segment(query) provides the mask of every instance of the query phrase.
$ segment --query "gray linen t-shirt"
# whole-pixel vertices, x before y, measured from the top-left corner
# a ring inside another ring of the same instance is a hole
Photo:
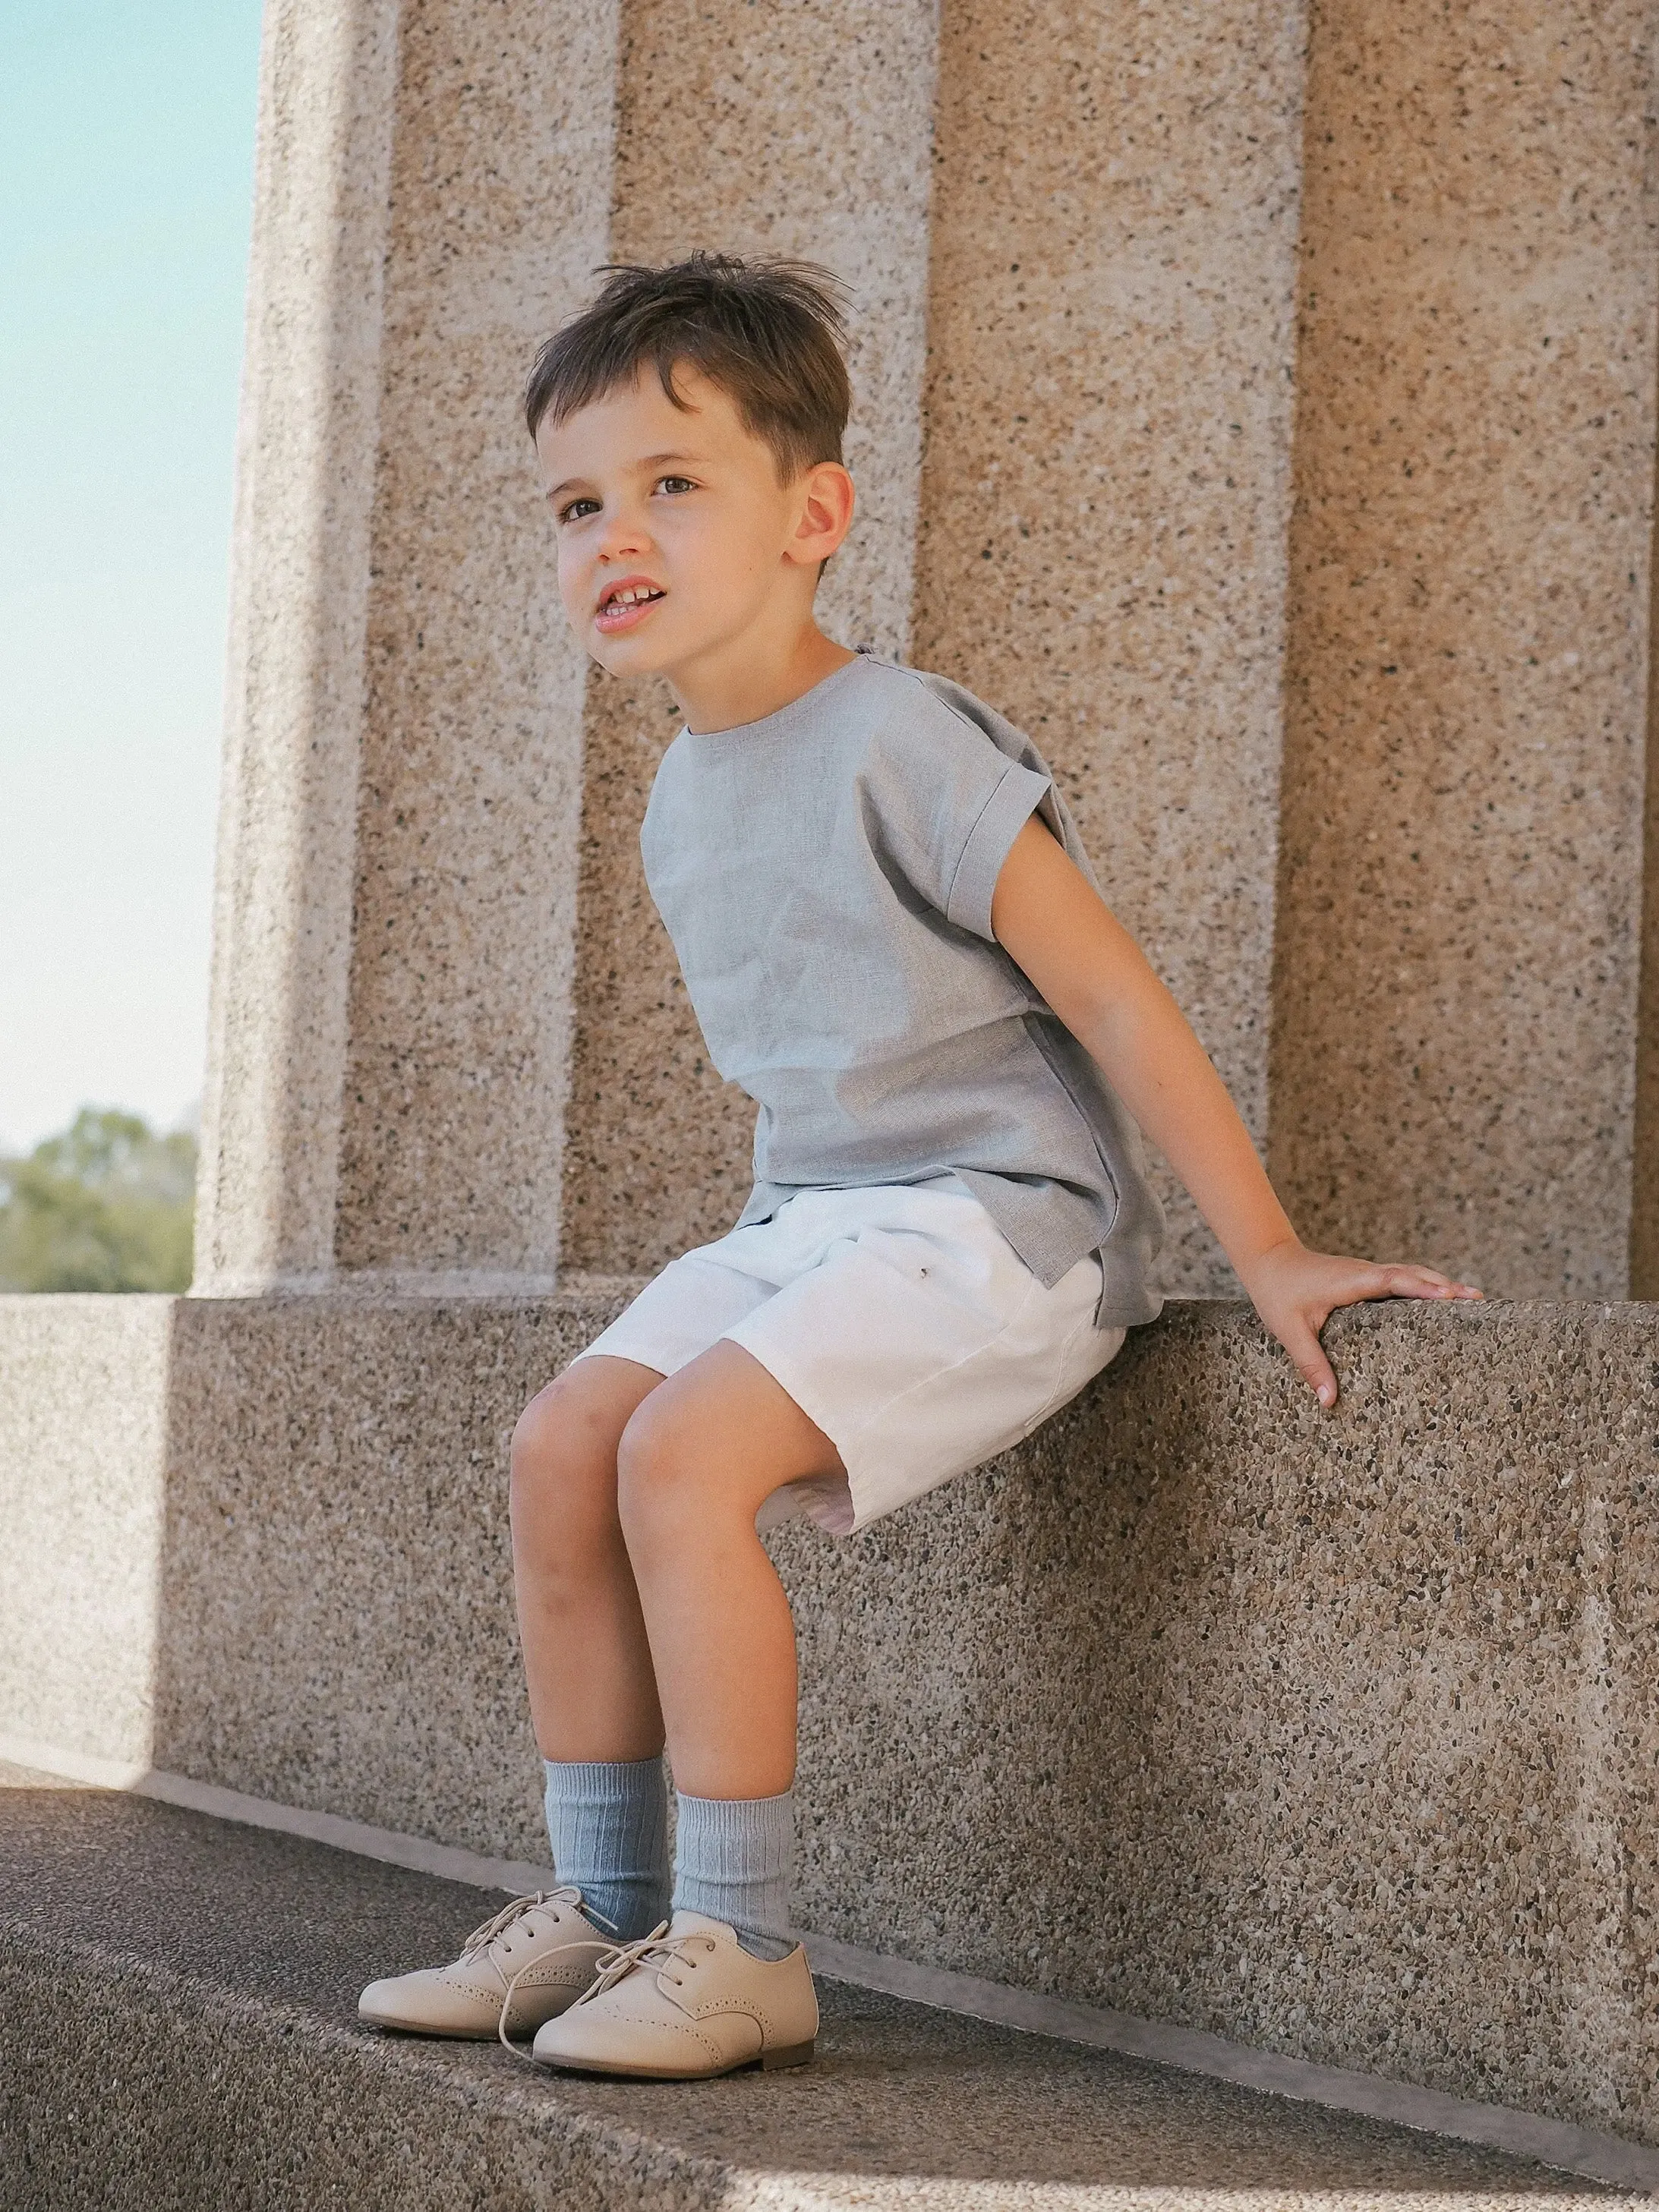
[[[1139,1324],[1157,1317],[1162,1300],[1146,1279],[1163,1235],[1162,1211],[1145,1177],[1138,1130],[1097,1066],[991,934],[992,893],[1013,839],[1035,811],[1094,880],[1071,816],[1030,739],[955,684],[862,654],[773,715],[722,732],[678,732],[659,768],[641,834],[645,869],[715,1068],[757,1102],[753,1189],[739,1224],[769,1219],[796,1189],[906,1183],[953,1171],[1038,1278],[1049,1287],[1091,1251],[1102,1266],[1101,1327]]]

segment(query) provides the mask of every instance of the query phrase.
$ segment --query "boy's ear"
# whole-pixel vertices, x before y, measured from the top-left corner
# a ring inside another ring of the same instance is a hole
[[[841,464],[825,461],[809,468],[800,480],[800,501],[797,526],[785,553],[787,560],[801,565],[823,563],[839,548],[851,526],[856,496],[850,475]]]

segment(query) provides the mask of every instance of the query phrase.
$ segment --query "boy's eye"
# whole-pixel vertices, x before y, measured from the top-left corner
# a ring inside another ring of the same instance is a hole
[[[557,520],[562,524],[580,519],[587,514],[599,512],[599,502],[588,497],[579,497],[566,503],[557,511]]]
[[[658,481],[658,489],[671,495],[680,495],[696,489],[693,480],[683,476],[666,476]]]

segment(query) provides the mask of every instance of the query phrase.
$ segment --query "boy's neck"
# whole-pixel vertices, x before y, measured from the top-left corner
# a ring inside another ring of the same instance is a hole
[[[779,653],[749,653],[718,665],[698,665],[665,672],[690,730],[695,734],[720,732],[757,721],[792,703],[857,655],[828,637],[811,621]]]

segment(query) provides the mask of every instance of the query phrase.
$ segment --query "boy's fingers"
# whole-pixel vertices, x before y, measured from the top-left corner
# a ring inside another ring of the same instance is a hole
[[[1479,1297],[1483,1295],[1477,1287],[1462,1284],[1432,1269],[1413,1264],[1366,1265],[1359,1269],[1337,1303],[1349,1304],[1393,1297]]]
[[[1295,1366],[1315,1393],[1321,1405],[1328,1410],[1337,1401],[1338,1388],[1334,1373],[1313,1328],[1304,1322],[1288,1328],[1282,1340]]]
[[[1358,1263],[1340,1289],[1326,1289],[1324,1294],[1333,1309],[1368,1301],[1384,1299],[1393,1296],[1414,1294],[1406,1289],[1404,1279],[1407,1271],[1370,1263]]]
[[[1481,1295],[1475,1286],[1462,1284],[1434,1270],[1416,1265],[1391,1267],[1384,1270],[1389,1281],[1389,1295],[1425,1297],[1478,1297]]]

